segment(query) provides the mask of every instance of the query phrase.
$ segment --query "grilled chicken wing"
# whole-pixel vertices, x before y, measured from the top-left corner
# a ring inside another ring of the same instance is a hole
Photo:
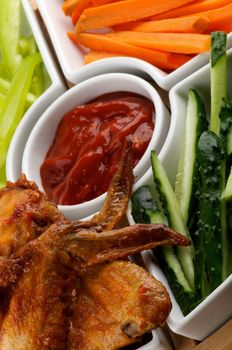
[[[55,205],[47,201],[46,197],[43,193],[39,191],[35,183],[28,181],[23,174],[16,183],[8,183],[6,187],[0,190],[0,256],[9,256],[25,245],[29,241],[37,237],[49,227],[52,223],[64,219],[62,214],[60,213]]]

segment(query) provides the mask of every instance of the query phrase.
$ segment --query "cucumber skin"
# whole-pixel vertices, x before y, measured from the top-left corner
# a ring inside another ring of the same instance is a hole
[[[165,253],[165,249],[167,249],[171,248],[174,255],[174,249],[171,247],[166,247],[162,249],[161,247],[157,247],[154,251],[154,254],[157,259],[157,260],[163,271],[171,289],[172,290],[176,300],[180,307],[184,315],[184,316],[191,312],[195,307],[197,302],[196,296],[195,292],[194,294],[191,290],[184,290],[183,286],[178,282],[175,274],[166,261],[167,258],[164,256],[170,252],[166,251]]]
[[[197,201],[196,196],[198,171],[197,156],[198,143],[201,133],[206,130],[208,125],[206,117],[206,113],[204,103],[197,91],[193,89],[190,89],[188,95],[188,106],[186,120],[186,124],[184,140],[184,149],[180,156],[177,176],[176,177],[176,183],[175,192],[180,205],[180,207],[185,224],[189,227],[189,222],[195,214],[195,210]],[[190,114],[189,110],[193,104],[195,104],[196,112],[194,116]],[[190,160],[191,162],[190,166],[186,167],[186,163],[189,164]],[[193,132],[195,135],[194,139],[192,136]],[[193,126],[195,130],[191,130]],[[193,120],[195,121],[194,126],[193,124]]]
[[[187,280],[185,288],[182,284],[178,282],[178,278],[182,279],[182,274],[185,280],[185,277],[182,270],[181,273],[177,272],[179,275],[177,276],[173,270],[174,269],[180,271],[181,267],[179,262],[175,254],[173,247],[157,247],[153,252],[166,277],[178,303],[179,304],[184,315],[188,314],[194,307],[195,300],[195,296],[188,285]],[[157,206],[151,194],[149,186],[143,186],[136,190],[133,195],[131,199],[132,203],[132,215],[136,223],[157,223],[156,218],[156,214],[160,212],[157,211]],[[161,212],[159,216],[162,216]],[[173,269],[170,267],[171,265]],[[151,210],[154,209],[155,211]]]
[[[220,199],[222,186],[222,169],[225,157],[225,150],[219,137],[210,131],[204,131],[199,140],[198,149],[199,169],[201,186],[200,195],[198,230],[195,234],[195,240],[198,241],[195,258],[198,262],[195,266],[196,273],[195,277],[197,293],[202,297],[205,297],[205,280],[204,269],[201,267],[205,266],[206,273],[208,278],[210,290],[213,291],[216,287],[222,283],[222,268],[223,264],[222,257],[221,215],[221,203]]]
[[[211,102],[210,125],[210,130],[218,135],[220,127],[220,121],[219,116],[222,99],[226,97],[227,87],[227,70],[226,47],[226,42],[227,38],[225,32],[212,32],[211,35],[211,96]]]
[[[160,197],[160,200],[163,206],[164,213],[167,218],[169,226],[178,232],[188,237],[190,237],[189,233],[183,219],[177,199],[163,167],[157,156],[156,152],[152,150],[151,155],[151,159],[153,174],[153,176],[157,191]],[[193,244],[188,247],[177,247],[177,255],[183,270],[186,278],[193,292],[195,288],[195,283],[193,259],[194,253],[195,255]]]
[[[155,201],[152,197],[150,189],[150,186],[146,185],[137,189],[133,194],[131,198],[132,206],[132,213],[131,213],[135,222],[140,223],[149,223],[151,222],[148,210],[151,210],[154,214],[158,211],[158,207]]]
[[[226,44],[227,38],[225,33],[224,32],[216,31],[211,33],[211,67],[214,67],[222,57],[224,57],[226,53]]]

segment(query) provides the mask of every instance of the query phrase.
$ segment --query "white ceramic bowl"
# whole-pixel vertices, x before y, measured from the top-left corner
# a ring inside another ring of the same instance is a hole
[[[207,64],[209,57],[209,53],[199,54],[181,67],[168,74],[154,66],[142,60],[133,58],[123,57],[117,57],[109,58],[97,61],[84,66],[83,63],[84,56],[82,51],[75,46],[67,36],[66,32],[74,30],[70,17],[65,17],[62,11],[62,6],[63,0],[37,0],[36,2],[48,31],[58,58],[65,76],[69,81],[76,84],[90,77],[105,73],[114,72],[121,72],[134,73],[138,75],[146,73],[162,88],[169,91],[173,86],[198,69]],[[229,45],[231,48],[232,40],[232,34],[230,34]]]
[[[164,283],[169,290],[173,304],[173,308],[168,319],[168,324],[172,331],[187,337],[199,340],[203,340],[213,332],[225,322],[232,317],[232,274],[215,290],[188,315],[184,316],[168,284],[164,274],[155,262],[152,252],[142,252],[145,264],[149,272]],[[195,88],[201,94],[206,105],[207,111],[209,111],[210,91],[210,66],[208,64],[172,88],[169,94],[172,113],[169,131],[165,142],[159,155],[159,158],[162,162],[173,185],[176,174],[178,157],[180,150],[184,129],[185,122],[188,92],[190,88]],[[145,184],[153,184],[152,170],[150,168],[147,172],[134,186],[134,190]],[[232,48],[228,53],[229,62],[228,69],[228,87],[229,97],[232,98],[232,84],[231,80],[232,72]],[[128,207],[127,216],[131,225],[135,223],[131,215],[131,206]]]
[[[125,91],[137,93],[148,98],[154,103],[155,109],[155,128],[150,142],[146,151],[134,170],[136,179],[139,179],[146,171],[149,167],[150,163],[150,153],[151,149],[156,149],[158,153],[162,147],[164,141],[169,127],[170,116],[159,95],[155,89],[148,83],[142,79],[131,75],[119,73],[113,73],[94,77],[81,83],[69,90],[54,102],[41,117],[33,129],[30,135],[25,148],[23,156],[22,169],[28,178],[35,181],[39,187],[43,190],[40,175],[40,167],[51,144],[52,144],[57,127],[59,122],[65,113],[71,110],[75,107],[90,101],[97,97],[107,93],[119,91]],[[90,215],[99,210],[105,198],[105,193],[97,198],[81,204],[68,206],[69,205],[59,206],[60,209],[68,219],[79,219]]]
[[[35,14],[30,4],[27,0],[22,0],[23,12],[22,10],[23,22],[22,31],[24,35],[33,34],[43,59],[44,64],[49,75],[51,82],[47,89],[38,99],[27,112],[24,116],[21,122],[17,128],[11,142],[8,152],[6,165],[7,179],[14,182],[19,176],[21,172],[22,154],[27,140],[33,126],[44,111],[54,100],[66,90],[66,88],[61,78],[46,41],[43,35],[39,24]]]

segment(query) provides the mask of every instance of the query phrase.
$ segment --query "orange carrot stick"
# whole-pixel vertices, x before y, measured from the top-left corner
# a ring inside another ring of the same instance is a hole
[[[191,57],[186,55],[176,54],[169,53],[160,51],[146,49],[133,45],[118,41],[105,35],[97,34],[82,33],[78,33],[77,38],[79,43],[91,49],[99,51],[104,51],[113,53],[117,54],[121,56],[129,56],[139,58],[157,66],[158,67],[165,70],[171,70],[175,69],[179,67],[188,61]]]
[[[64,2],[62,6],[63,11],[66,16],[71,16],[73,11],[74,11],[76,7],[79,3],[79,2],[83,0],[68,0],[64,1]]]
[[[232,21],[230,21],[226,23],[222,23],[220,26],[220,30],[225,32],[228,33],[232,32]]]
[[[205,17],[197,17],[189,17],[179,18],[167,19],[155,21],[151,21],[132,23],[116,26],[115,31],[127,31],[129,30],[139,32],[148,32],[153,33],[151,32],[174,33],[200,33],[204,32],[207,28],[209,24],[209,20]]]
[[[107,34],[108,37],[118,40],[122,41],[125,43],[129,44],[143,47],[148,49],[159,50],[167,52],[181,53],[186,54],[194,54],[203,52],[209,50],[210,46],[210,36],[203,34],[181,33],[149,33],[126,31],[116,32]]]
[[[210,22],[210,23],[207,29],[207,32],[210,32],[216,30],[220,30],[222,24],[227,22],[232,21],[232,3],[231,3],[227,5],[216,9],[205,12],[203,12],[195,14],[197,16],[202,15],[208,18]]]
[[[79,44],[76,34],[73,32],[67,32],[67,34],[70,39],[74,44],[78,45]]]
[[[81,32],[86,31],[92,29],[96,29],[110,27],[117,24],[126,23],[142,19],[153,15],[158,14],[185,4],[190,2],[194,0],[143,0],[145,1],[137,0],[126,0],[104,5],[103,6],[93,7],[85,10],[81,16],[76,26],[76,31]]]
[[[75,25],[77,22],[80,16],[83,12],[83,11],[89,7],[93,6],[91,0],[79,0],[78,3],[73,11],[71,15],[73,24]]]
[[[156,15],[151,18],[151,20],[157,20],[161,19],[174,18],[184,16],[189,16],[196,13],[203,12],[218,8],[226,5],[232,2],[230,1],[232,0],[196,0],[194,2],[166,12],[161,14]]]
[[[106,4],[115,2],[120,1],[122,0],[92,0],[92,4],[95,6],[101,6]]]
[[[119,56],[118,54],[102,51],[98,51],[92,50],[87,54],[85,56],[84,63],[87,64],[95,61],[98,60],[105,58],[109,58]]]

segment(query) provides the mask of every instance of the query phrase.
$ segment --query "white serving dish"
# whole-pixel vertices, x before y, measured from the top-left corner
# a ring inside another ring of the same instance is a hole
[[[32,131],[26,144],[23,156],[22,167],[23,171],[29,179],[35,181],[41,190],[43,190],[40,174],[40,167],[51,144],[52,144],[57,127],[59,122],[66,112],[70,111],[75,107],[90,101],[101,95],[112,92],[121,91],[133,92],[144,96],[148,98],[154,103],[155,109],[155,127],[154,132],[147,149],[141,159],[136,166],[134,170],[136,181],[148,170],[150,163],[150,153],[151,149],[156,149],[158,153],[161,149],[169,128],[170,116],[168,111],[154,87],[141,78],[132,75],[120,73],[113,73],[96,76],[77,85],[58,98],[45,112],[38,121]],[[59,208],[68,219],[79,219],[91,215],[99,210],[105,198],[106,194],[102,195],[94,199],[84,203],[76,205],[60,205]]]
[[[46,41],[43,35],[36,16],[31,6],[30,2],[26,0],[22,0],[23,12],[23,26],[22,30],[24,35],[33,34],[42,57],[47,71],[50,77],[51,83],[46,90],[38,99],[27,112],[17,128],[13,137],[8,151],[6,167],[7,179],[11,181],[16,181],[21,172],[22,154],[28,137],[34,125],[47,107],[59,96],[63,93],[66,89],[59,72],[57,68]]]
[[[74,45],[68,37],[66,33],[69,31],[74,31],[74,27],[71,21],[70,17],[65,17],[62,10],[62,6],[63,0],[36,0],[40,12],[48,31],[59,61],[66,79],[76,84],[95,75],[113,72],[125,72],[140,75],[145,73],[157,83],[162,88],[168,91],[176,84],[207,63],[209,58],[209,53],[199,54],[181,67],[168,74],[154,66],[140,59],[125,57],[118,57],[108,58],[94,62],[84,66],[83,63],[83,52]],[[229,34],[229,47],[232,43],[232,34]]]
[[[191,338],[198,340],[202,340],[206,338],[224,323],[232,317],[232,274],[215,290],[188,315],[184,316],[178,305],[163,273],[159,267],[155,262],[152,252],[143,252],[142,254],[146,266],[149,272],[165,284],[169,291],[173,304],[173,308],[167,321],[168,325],[173,332]],[[176,173],[178,156],[179,155],[184,128],[187,103],[187,95],[190,88],[196,89],[201,95],[206,103],[207,110],[209,113],[210,89],[210,66],[208,64],[172,88],[169,94],[172,113],[170,126],[168,135],[159,156],[159,158],[162,162],[173,185]],[[153,184],[152,170],[150,168],[147,172],[135,185],[134,190],[145,184]],[[232,84],[231,80],[232,72],[232,49],[228,51],[229,64],[228,67],[228,85],[229,97],[232,98]],[[135,224],[131,214],[131,206],[129,206],[127,216],[130,224]]]

